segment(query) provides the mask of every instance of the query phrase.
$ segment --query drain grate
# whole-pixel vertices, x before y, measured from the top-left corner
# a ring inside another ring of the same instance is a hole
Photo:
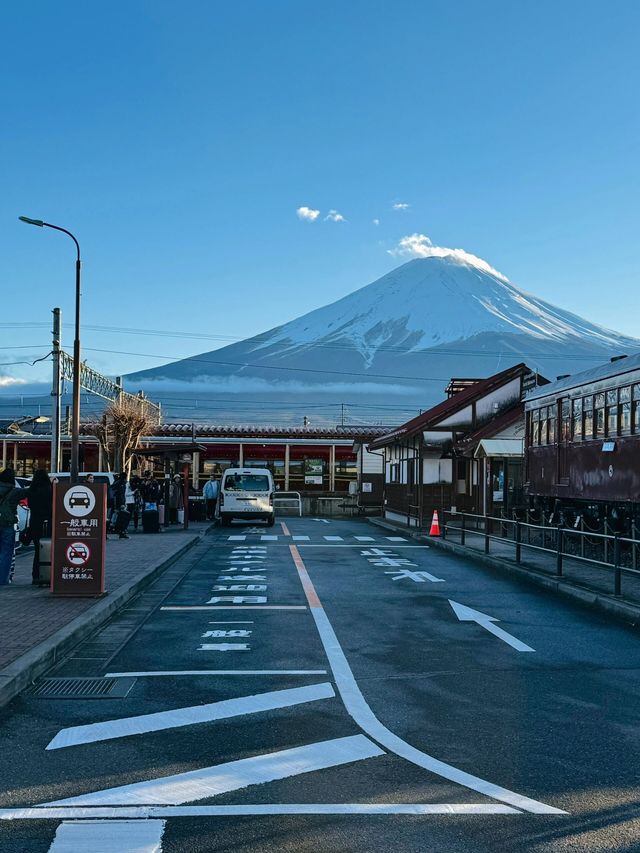
[[[131,689],[136,679],[128,678],[43,678],[38,681],[29,694],[32,698],[63,699],[102,699],[125,698]]]

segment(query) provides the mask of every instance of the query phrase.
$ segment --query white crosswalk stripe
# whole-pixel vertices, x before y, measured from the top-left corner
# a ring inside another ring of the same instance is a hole
[[[375,541],[374,537],[368,536],[356,536],[354,537],[357,541],[364,542],[373,542]]]
[[[245,541],[246,539],[246,535],[232,535],[228,537],[228,541]]]
[[[389,541],[394,542],[407,542],[406,538],[394,536],[388,536],[384,537]]]
[[[276,535],[263,535],[260,537],[262,542],[263,541],[276,541],[278,540],[278,536]]]
[[[99,820],[63,821],[58,828],[52,845],[49,849],[49,853],[101,853],[160,853],[162,846],[161,842],[166,820],[138,820]]]
[[[343,541],[343,537],[339,536],[324,536],[323,538],[327,541]]]
[[[308,541],[310,540],[310,536],[304,535],[293,535],[292,538],[293,541]]]

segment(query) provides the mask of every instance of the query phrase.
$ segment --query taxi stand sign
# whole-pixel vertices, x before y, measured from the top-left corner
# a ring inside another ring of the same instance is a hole
[[[58,482],[53,485],[52,563],[51,578],[51,593],[56,596],[91,597],[104,594],[104,577],[106,534],[106,485],[92,483],[72,484]]]

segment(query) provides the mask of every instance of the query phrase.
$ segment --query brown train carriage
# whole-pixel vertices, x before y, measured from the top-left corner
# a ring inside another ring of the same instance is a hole
[[[604,517],[621,530],[628,529],[632,520],[640,521],[640,354],[618,357],[596,368],[571,376],[559,377],[557,381],[533,390],[526,398],[525,489],[533,505],[571,524],[578,515],[602,524]]]

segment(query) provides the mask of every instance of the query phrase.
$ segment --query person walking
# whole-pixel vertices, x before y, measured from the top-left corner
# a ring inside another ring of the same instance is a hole
[[[219,488],[219,484],[212,473],[209,479],[205,484],[203,490],[203,495],[205,499],[206,513],[207,520],[212,520],[215,518],[215,514]]]
[[[180,475],[176,473],[171,484],[169,496],[169,502],[170,516],[169,520],[170,524],[178,524],[178,511],[184,509],[184,504],[182,482]]]
[[[126,498],[127,481],[124,473],[119,473],[114,483],[113,488],[113,505],[114,519],[113,524],[114,532],[118,533],[120,539],[125,539],[129,538],[126,532],[130,517],[127,511]]]
[[[34,547],[34,554],[32,570],[32,584],[36,585],[40,584],[40,539],[50,535],[50,526],[52,514],[52,507],[53,491],[47,472],[42,469],[37,469],[34,474],[30,485],[27,490],[27,503],[30,511],[29,520],[29,529]]]
[[[17,506],[20,499],[24,494],[23,490],[15,487],[15,475],[13,469],[8,468],[0,472],[0,586],[11,584],[11,573],[13,564],[15,548],[15,525],[17,521]]]

